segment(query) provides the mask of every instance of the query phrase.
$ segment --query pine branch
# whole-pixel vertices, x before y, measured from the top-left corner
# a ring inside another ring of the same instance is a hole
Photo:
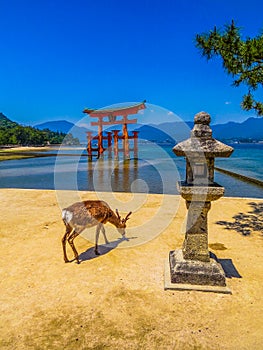
[[[195,39],[197,48],[201,49],[201,55],[206,57],[209,60],[216,56],[222,57],[223,66],[227,74],[237,78],[233,81],[233,86],[237,87],[242,83],[248,86],[250,89],[255,90],[263,85],[263,35],[257,37],[252,39],[248,37],[246,40],[242,40],[240,34],[240,29],[235,26],[234,21],[232,21],[231,25],[227,25],[222,33],[215,27],[213,31],[201,35],[197,34]],[[243,97],[242,108],[246,110],[255,110],[258,115],[263,115],[263,103],[255,100],[249,89],[249,93]]]

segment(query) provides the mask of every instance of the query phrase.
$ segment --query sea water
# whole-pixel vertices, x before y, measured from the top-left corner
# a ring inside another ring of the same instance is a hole
[[[176,157],[172,151],[172,145],[160,145],[147,143],[139,145],[139,160],[132,159],[124,161],[120,157],[118,161],[110,158],[106,155],[101,159],[88,162],[85,149],[59,150],[59,156],[4,161],[0,162],[0,188],[56,189],[79,190],[130,192],[162,193],[177,194],[176,182],[185,179],[185,161],[183,157]],[[234,152],[230,158],[216,158],[216,166],[222,168],[263,181],[262,161],[263,157],[263,144],[234,144]],[[263,187],[258,186],[215,171],[215,181],[225,187],[225,196],[257,198],[263,198]],[[54,154],[54,150],[48,152]]]

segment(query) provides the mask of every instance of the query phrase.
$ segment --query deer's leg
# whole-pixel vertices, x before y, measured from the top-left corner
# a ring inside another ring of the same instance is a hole
[[[104,237],[105,243],[108,244],[109,244],[109,241],[107,239],[104,225],[102,223],[101,230]]]
[[[77,232],[76,233],[75,228],[68,238],[68,242],[70,245],[73,251],[74,255],[75,258],[78,264],[80,263],[78,257],[78,253],[74,245],[73,241],[79,234],[79,232]]]
[[[68,237],[74,229],[69,226],[66,226],[66,231],[62,239],[63,254],[65,263],[69,262],[68,257],[67,259],[66,248],[66,242]]]
[[[96,255],[100,255],[100,254],[98,250],[98,245],[99,235],[100,231],[103,226],[103,224],[101,223],[99,223],[96,228],[96,232],[95,245],[95,250],[94,250]]]

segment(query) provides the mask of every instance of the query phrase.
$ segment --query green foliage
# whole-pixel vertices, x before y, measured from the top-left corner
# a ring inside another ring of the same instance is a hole
[[[43,130],[39,130],[29,126],[22,126],[12,121],[5,116],[0,112],[0,145],[12,145],[33,146],[37,146],[49,144],[61,144],[62,142],[66,144],[79,144],[79,140],[71,135],[59,132],[54,132],[47,129]]]
[[[223,62],[223,66],[227,74],[232,75],[234,79],[233,85],[237,87],[242,83],[248,87],[248,93],[244,96],[241,105],[244,110],[255,110],[258,115],[263,115],[263,103],[259,101],[256,101],[251,91],[254,91],[263,86],[263,33],[254,38],[250,38],[242,39],[240,33],[240,28],[236,27],[234,21],[232,21],[231,25],[226,25],[223,31],[219,30],[215,27],[212,31],[200,35],[198,34],[195,39],[197,48],[201,49],[201,54],[209,60],[215,56],[220,56]]]
[[[9,119],[2,113],[0,113],[0,127],[13,127],[18,125],[18,123],[14,122]]]

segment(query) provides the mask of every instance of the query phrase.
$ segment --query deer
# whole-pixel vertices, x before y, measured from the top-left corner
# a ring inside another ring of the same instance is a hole
[[[66,242],[68,242],[72,249],[75,257],[72,261],[76,260],[79,265],[80,262],[78,253],[74,245],[74,239],[87,228],[96,226],[95,244],[95,248],[94,250],[96,255],[100,255],[98,248],[98,243],[100,232],[102,232],[106,244],[109,243],[106,236],[104,225],[108,222],[114,225],[125,240],[125,233],[126,223],[132,213],[130,211],[123,220],[119,214],[118,210],[117,208],[115,213],[106,202],[99,200],[85,200],[87,201],[77,202],[62,210],[62,219],[66,227],[66,231],[62,239],[63,254],[65,263],[69,262],[66,252]]]

